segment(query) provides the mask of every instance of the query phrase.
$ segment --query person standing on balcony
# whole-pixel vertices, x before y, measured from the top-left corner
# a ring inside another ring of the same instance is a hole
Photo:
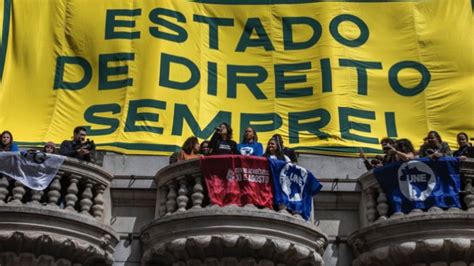
[[[89,162],[95,162],[95,145],[93,141],[86,139],[87,135],[87,130],[83,127],[79,126],[74,129],[73,134],[73,140],[65,140],[61,143],[60,150],[60,154],[65,156],[70,157]]]
[[[267,158],[271,159],[280,160],[288,162],[291,162],[291,160],[288,156],[284,154],[282,149],[277,139],[273,138],[272,138],[268,141],[266,150],[264,156]]]
[[[211,155],[234,154],[238,154],[236,142],[232,140],[232,135],[233,131],[231,127],[226,123],[221,123],[211,138],[209,145],[211,151]]]
[[[457,134],[457,142],[459,146],[458,150],[457,150],[453,153],[454,157],[458,157],[462,160],[466,159],[467,158],[474,158],[474,149],[471,143],[467,141],[469,139],[466,133],[462,132],[461,132]]]
[[[406,161],[413,160],[415,157],[415,151],[413,147],[413,145],[410,140],[409,140],[405,138],[397,140],[393,146],[392,145],[388,151],[388,154],[392,154],[394,157],[396,162],[397,161]]]
[[[1,135],[1,140],[0,151],[9,152],[9,151],[16,152],[14,151],[19,151],[19,149],[16,143],[14,143],[12,133],[9,131],[3,131]]]
[[[297,163],[297,155],[293,149],[285,147],[284,144],[282,137],[280,134],[274,134],[271,139],[275,139],[278,143],[279,147],[281,148],[283,153],[288,157],[290,158],[291,162],[296,163]]]
[[[441,137],[437,131],[430,131],[427,136],[427,140],[426,144],[425,144],[420,147],[420,151],[419,153],[420,157],[428,157],[431,159],[437,159],[444,156],[450,156],[453,154],[452,153],[448,144],[448,143],[442,141]]]
[[[201,157],[204,155],[199,154],[200,146],[198,139],[196,137],[192,136],[187,139],[184,143],[179,154],[178,161],[182,161]]]
[[[45,153],[56,154],[56,147],[54,143],[55,142],[50,141],[48,142],[44,145],[44,146],[42,150]]]
[[[262,156],[263,154],[263,148],[262,144],[258,142],[258,137],[256,131],[251,127],[247,127],[244,132],[244,133],[242,137],[242,143],[237,145],[237,149],[241,155],[245,155]]]
[[[210,153],[209,141],[206,140],[202,142],[200,146],[200,150],[199,153],[206,156],[211,154]]]

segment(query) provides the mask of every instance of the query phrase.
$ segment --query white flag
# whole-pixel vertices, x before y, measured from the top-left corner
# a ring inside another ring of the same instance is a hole
[[[64,156],[52,154],[48,154],[37,151],[30,151],[26,152],[0,152],[0,172],[5,175],[19,181],[29,188],[40,191],[48,187],[51,182],[64,161]]]

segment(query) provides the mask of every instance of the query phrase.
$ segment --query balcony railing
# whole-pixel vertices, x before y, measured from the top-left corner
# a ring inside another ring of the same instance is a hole
[[[74,264],[95,265],[112,264],[114,247],[119,240],[106,219],[105,211],[111,209],[109,196],[105,197],[104,193],[109,186],[112,179],[111,175],[98,166],[70,158],[66,158],[50,185],[44,191],[38,191],[27,188],[22,183],[4,175],[0,175],[0,238],[0,265],[70,265]]]
[[[359,178],[362,192],[360,207],[360,219],[361,229],[351,235],[349,241],[352,245],[357,258],[352,264],[357,265],[409,265],[419,263],[461,263],[461,265],[474,261],[474,253],[469,252],[474,248],[474,233],[472,226],[474,219],[474,190],[473,186],[474,174],[474,160],[471,159],[461,162],[461,191],[459,195],[462,204],[461,208],[442,209],[438,207],[432,207],[428,210],[414,209],[407,213],[397,212],[393,213],[390,209],[387,197],[378,183],[372,171],[365,174]]]
[[[222,207],[211,205],[198,159],[195,159],[174,164],[164,168],[156,174],[157,192],[157,197],[155,221],[143,228],[141,238],[144,249],[144,253],[142,261],[144,265],[280,265],[321,265],[324,249],[327,244],[327,237],[311,222],[304,221],[299,214],[291,214],[283,207],[276,209],[260,208],[250,204],[242,207],[233,205]]]

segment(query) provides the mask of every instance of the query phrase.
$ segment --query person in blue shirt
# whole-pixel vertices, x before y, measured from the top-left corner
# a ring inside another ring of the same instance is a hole
[[[0,151],[6,151],[4,152],[13,151],[19,151],[19,149],[16,143],[14,143],[12,133],[9,131],[3,131],[1,135],[1,140]]]
[[[263,146],[262,144],[258,142],[258,137],[256,131],[251,127],[247,127],[244,132],[241,143],[237,145],[237,149],[241,155],[245,155],[262,156],[263,154]]]

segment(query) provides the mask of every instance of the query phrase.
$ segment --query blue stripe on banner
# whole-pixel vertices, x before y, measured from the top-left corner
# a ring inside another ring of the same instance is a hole
[[[7,50],[9,35],[10,24],[11,10],[11,0],[4,0],[4,8],[2,32],[2,37],[0,49],[0,81],[4,80],[3,79],[3,75],[6,58],[6,54]]]
[[[192,2],[207,4],[232,5],[267,5],[290,4],[305,4],[310,3],[331,2],[340,2],[363,3],[379,3],[402,2],[416,2],[420,0],[189,0]]]

